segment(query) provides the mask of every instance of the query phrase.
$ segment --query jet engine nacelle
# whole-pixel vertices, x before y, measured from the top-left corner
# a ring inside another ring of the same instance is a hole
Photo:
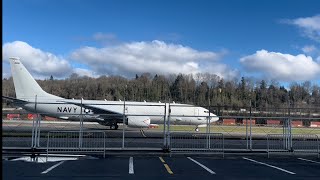
[[[146,128],[144,127],[149,127],[151,119],[150,121],[150,118],[147,116],[128,116],[127,119],[127,125],[130,127],[138,127],[142,128],[142,127]]]

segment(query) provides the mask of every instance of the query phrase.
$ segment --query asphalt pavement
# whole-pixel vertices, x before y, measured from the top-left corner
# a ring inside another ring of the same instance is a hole
[[[70,180],[77,179],[167,179],[179,179],[183,180],[190,179],[274,179],[290,180],[295,179],[313,180],[320,179],[320,159],[312,156],[294,157],[290,156],[288,157],[284,156],[278,157],[268,158],[264,156],[228,156],[224,158],[217,156],[150,156],[140,155],[138,156],[107,156],[106,158],[89,156],[73,157],[69,158],[52,160],[52,158],[46,159],[46,157],[38,157],[38,161],[30,162],[30,157],[28,160],[24,158],[18,157],[3,158],[2,167],[3,165],[3,172],[2,179],[7,180],[18,179],[22,180],[45,179],[66,179]]]

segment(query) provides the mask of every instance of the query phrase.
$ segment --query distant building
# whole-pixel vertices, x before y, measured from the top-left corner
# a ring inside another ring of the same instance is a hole
[[[36,118],[36,114],[28,114],[27,117],[29,120],[34,120],[32,119]]]
[[[280,125],[280,120],[267,120],[267,125]]]
[[[223,125],[235,125],[236,124],[236,120],[234,119],[223,119]]]
[[[250,119],[243,119],[243,125],[249,124],[248,125],[250,124]],[[256,124],[256,120],[252,119],[251,122],[252,125],[255,125]]]
[[[310,127],[319,127],[320,129],[320,122],[316,122],[312,121]]]
[[[291,121],[291,126],[294,127],[302,127],[303,125],[302,121],[300,120],[294,120],[296,121]]]
[[[20,120],[20,114],[7,114],[7,119],[12,120]]]

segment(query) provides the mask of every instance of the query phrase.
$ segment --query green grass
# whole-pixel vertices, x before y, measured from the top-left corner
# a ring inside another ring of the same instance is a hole
[[[211,125],[210,130],[211,133],[246,133],[246,126],[229,126],[215,125]],[[284,129],[280,126],[276,127],[258,126],[252,126],[251,131],[254,135],[254,133],[265,134],[282,134]],[[320,135],[320,128],[313,128],[300,127],[296,128],[292,128],[292,133],[295,134],[316,134]],[[189,126],[173,125],[171,126],[170,127],[170,131],[186,131],[195,132],[195,126]],[[206,131],[206,127],[199,127],[199,132],[205,133]],[[154,129],[158,131],[162,131],[163,129],[163,125],[159,125],[159,127]],[[247,129],[248,133],[250,131],[250,127],[248,125]]]

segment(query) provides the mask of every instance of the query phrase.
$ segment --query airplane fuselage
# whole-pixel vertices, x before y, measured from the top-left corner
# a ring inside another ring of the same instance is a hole
[[[98,119],[99,115],[104,115],[119,122],[123,120],[123,115],[128,116],[148,116],[153,124],[163,124],[165,116],[170,116],[170,123],[176,124],[193,125],[197,125],[206,124],[209,116],[208,110],[204,108],[185,104],[153,103],[147,102],[115,101],[84,100],[62,99],[57,100],[40,100],[36,103],[32,102],[24,104],[22,108],[32,112],[41,114],[47,116],[73,121],[79,121],[81,117],[83,121],[104,121],[107,119]],[[107,109],[110,113],[101,112],[101,114],[94,112],[97,109]],[[83,107],[74,104],[86,104],[90,104],[91,109]],[[210,113],[212,121],[212,118],[218,118]],[[67,104],[65,101],[71,102]],[[171,110],[169,114],[169,106]]]

